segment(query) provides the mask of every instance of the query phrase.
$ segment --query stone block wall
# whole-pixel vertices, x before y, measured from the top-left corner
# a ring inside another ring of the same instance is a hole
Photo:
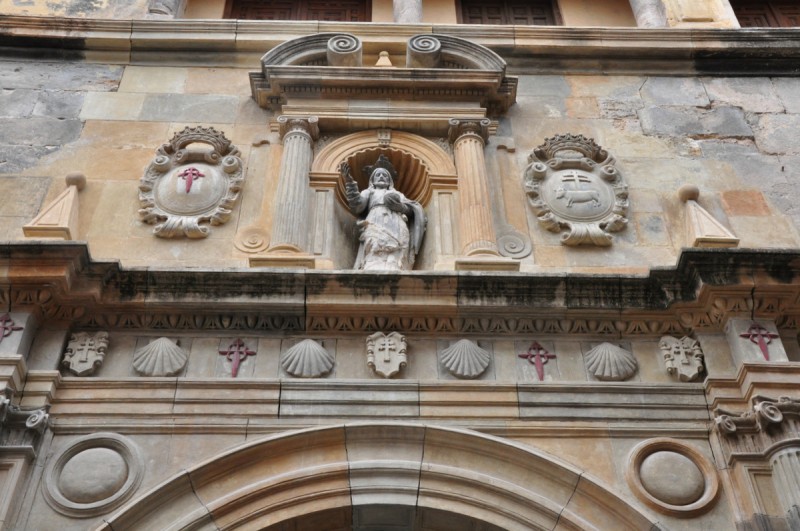
[[[700,190],[700,204],[738,237],[742,248],[791,248],[799,243],[800,212],[796,204],[796,177],[800,152],[792,134],[800,125],[800,81],[793,78],[747,78],[604,76],[591,75],[535,76],[522,74],[517,99],[486,148],[488,166],[500,174],[507,221],[533,241],[533,254],[522,260],[521,271],[551,271],[594,272],[610,266],[617,273],[643,273],[654,266],[674,266],[681,248],[689,245],[684,234],[685,208],[675,193],[682,184],[696,184]],[[268,129],[271,113],[258,107],[250,96],[247,68],[220,68],[98,65],[80,62],[8,61],[0,62],[0,113],[6,126],[0,133],[0,184],[13,199],[0,205],[4,239],[22,239],[21,226],[33,218],[43,203],[55,197],[65,186],[62,177],[71,170],[86,173],[89,184],[81,194],[79,239],[88,241],[95,259],[121,259],[124,265],[246,266],[247,257],[232,245],[238,230],[259,220],[271,220],[270,191],[276,186],[281,147],[279,138]],[[215,228],[209,238],[200,241],[162,240],[152,236],[151,228],[138,220],[138,180],[158,147],[187,125],[210,125],[225,133],[241,150],[247,173],[241,200],[228,224]],[[631,191],[628,228],[615,234],[612,248],[568,248],[540,225],[523,192],[522,175],[530,152],[548,137],[565,133],[583,134],[594,139],[615,157]],[[510,137],[514,148],[500,150]]]

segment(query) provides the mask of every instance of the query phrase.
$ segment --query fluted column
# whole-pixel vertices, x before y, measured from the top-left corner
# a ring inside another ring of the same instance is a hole
[[[668,26],[663,0],[629,0],[631,5],[634,16],[638,27],[643,28],[659,28]]]
[[[772,475],[776,492],[783,508],[787,512],[796,511],[800,506],[800,448],[796,447],[791,447],[782,450],[773,455],[771,459]]]
[[[309,209],[309,173],[313,157],[313,145],[319,134],[318,121],[317,117],[299,118],[280,116],[278,121],[283,142],[283,152],[276,196],[270,247],[268,252],[286,252],[305,253],[307,249],[308,231],[307,220]]]
[[[455,163],[458,176],[458,183],[460,214],[460,229],[462,248],[461,254],[465,256],[484,255],[499,256],[495,238],[484,152],[485,143],[488,136],[489,119],[484,119],[479,121],[451,119],[449,137],[454,147]]]
[[[393,8],[394,22],[399,23],[420,23],[422,20],[422,0],[393,0]]]

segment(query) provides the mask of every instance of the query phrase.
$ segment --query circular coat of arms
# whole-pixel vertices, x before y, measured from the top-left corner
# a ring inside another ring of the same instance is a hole
[[[562,236],[561,244],[573,246],[585,244],[608,247],[613,242],[610,233],[622,230],[627,224],[628,193],[627,186],[618,170],[612,157],[592,140],[580,135],[567,134],[549,138],[530,155],[529,162],[524,174],[524,185],[530,203],[542,225],[552,232],[570,231]]]
[[[205,238],[210,232],[209,227],[200,224],[220,225],[230,218],[231,210],[238,199],[243,175],[242,162],[239,156],[239,150],[220,132],[211,127],[187,127],[174,136],[170,142],[162,145],[140,181],[139,196],[141,207],[138,214],[144,222],[156,225],[153,231],[156,236],[167,238]],[[199,144],[210,146],[211,150],[194,148]]]

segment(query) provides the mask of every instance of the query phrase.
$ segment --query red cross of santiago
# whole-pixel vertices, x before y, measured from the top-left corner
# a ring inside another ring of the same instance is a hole
[[[545,348],[541,346],[538,342],[534,341],[529,348],[527,352],[518,354],[518,358],[526,359],[535,366],[539,381],[543,381],[544,377],[544,365],[551,359],[556,359],[556,355],[548,352]]]
[[[739,334],[740,337],[749,339],[753,343],[758,345],[766,361],[770,361],[768,346],[774,338],[778,338],[779,334],[772,333],[757,322],[753,322],[745,333]]]
[[[189,167],[184,170],[177,176],[182,179],[186,182],[186,193],[189,194],[191,190],[193,183],[197,180],[206,176],[197,169],[198,168],[193,167]]]
[[[14,322],[8,313],[0,316],[0,342],[2,342],[2,339],[10,336],[14,331],[18,331],[23,330],[23,326],[16,326]]]
[[[249,356],[254,356],[256,352],[248,349],[243,341],[239,337],[229,345],[228,350],[219,350],[219,355],[225,355],[228,361],[230,361],[232,365],[231,370],[231,374],[233,378],[237,377],[240,364],[243,361]]]

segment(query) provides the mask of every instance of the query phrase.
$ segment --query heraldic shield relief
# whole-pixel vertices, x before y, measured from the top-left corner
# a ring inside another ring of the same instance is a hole
[[[627,186],[615,165],[615,160],[593,140],[580,135],[565,134],[549,138],[530,155],[529,164],[524,173],[524,184],[530,203],[544,227],[553,232],[570,231],[561,238],[562,244],[572,246],[581,245],[610,246],[613,240],[609,233],[622,230],[627,224],[628,193]]]
[[[220,132],[211,127],[186,127],[158,149],[157,154],[140,181],[139,192],[140,205],[139,216],[144,222],[156,225],[152,233],[163,238],[205,238],[210,234],[210,228],[201,224],[221,225],[230,219],[231,210],[238,199],[243,175],[242,162],[239,156],[239,150]],[[196,145],[204,145],[212,148],[198,149]]]

